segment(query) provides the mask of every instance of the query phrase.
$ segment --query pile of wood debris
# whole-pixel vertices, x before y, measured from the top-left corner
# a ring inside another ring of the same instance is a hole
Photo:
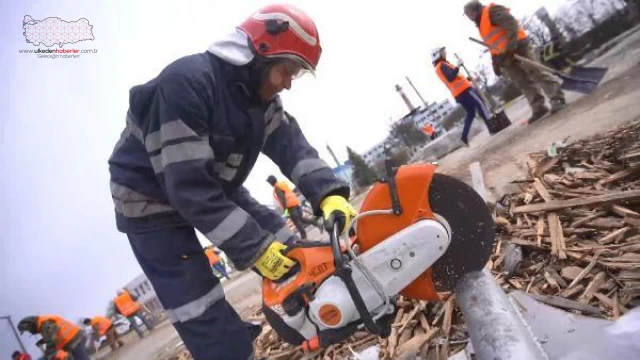
[[[497,205],[496,223],[500,229],[499,244],[491,264],[499,281],[504,288],[525,290],[539,300],[558,307],[591,315],[615,319],[640,303],[640,204],[640,124],[621,127],[604,134],[563,146],[552,147],[547,152],[531,154],[529,179],[513,182],[519,184],[521,191],[504,197]]]
[[[615,319],[640,303],[640,179],[640,125],[632,125],[567,145],[560,143],[546,151],[530,155],[528,179],[513,181],[521,191],[506,195],[496,204],[495,213],[497,236],[495,251],[488,265],[499,283],[506,290],[522,289],[539,301],[583,315]],[[357,333],[345,343],[334,345],[313,354],[305,354],[298,348],[282,342],[259,313],[248,320],[263,322],[263,332],[256,341],[256,359],[347,359],[369,347],[378,346],[380,359],[413,359],[416,355],[424,359],[438,359],[458,353],[467,345],[468,337],[462,316],[452,295],[446,302],[430,303],[400,298],[391,336],[384,340],[362,331]]]
[[[256,348],[256,358],[280,360],[289,359],[295,360],[306,359],[326,360],[331,359],[346,359],[355,358],[354,355],[370,347],[379,346],[379,359],[415,359],[415,357],[440,359],[440,354],[455,354],[466,347],[468,340],[465,326],[460,312],[455,305],[454,297],[450,297],[447,302],[433,303],[404,299],[400,297],[397,303],[398,309],[393,322],[391,335],[384,340],[364,331],[357,331],[349,340],[344,343],[330,346],[315,353],[305,354],[298,348],[282,342],[275,332],[269,325],[265,324],[261,336],[257,339]],[[264,320],[258,314],[251,320]]]

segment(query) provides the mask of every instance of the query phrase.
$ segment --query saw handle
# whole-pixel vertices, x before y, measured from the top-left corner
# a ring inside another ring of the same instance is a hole
[[[353,279],[351,266],[345,262],[341,251],[339,234],[335,225],[335,223],[329,232],[330,238],[330,243],[333,252],[335,265],[335,275],[340,278],[345,285],[366,328],[373,334],[385,337],[388,335],[384,328],[377,324],[369,312],[363,299]]]

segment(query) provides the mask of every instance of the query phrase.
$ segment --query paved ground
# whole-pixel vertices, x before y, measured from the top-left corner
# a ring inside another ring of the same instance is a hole
[[[613,47],[591,64],[599,66],[609,66],[610,70],[600,88],[588,96],[580,96],[574,93],[566,93],[571,105],[560,113],[528,126],[521,123],[530,116],[529,108],[522,98],[508,107],[507,112],[513,123],[509,128],[491,138],[486,131],[472,139],[470,148],[459,149],[439,161],[441,171],[469,181],[469,164],[476,161],[481,162],[487,187],[497,196],[509,190],[509,181],[525,174],[528,154],[548,147],[551,142],[567,138],[576,139],[609,129],[617,125],[640,120],[640,44],[640,30],[637,30]],[[152,334],[140,341],[135,334],[129,334],[125,337],[126,347],[110,355],[108,350],[100,352],[100,359],[140,360],[164,358],[180,345],[180,340],[172,326],[167,322],[158,325]],[[241,315],[248,316],[261,305],[259,278],[251,272],[232,274],[232,280],[224,283],[227,299]],[[322,238],[316,229],[309,229],[309,238]],[[363,199],[362,195],[354,200],[354,205],[358,208]]]

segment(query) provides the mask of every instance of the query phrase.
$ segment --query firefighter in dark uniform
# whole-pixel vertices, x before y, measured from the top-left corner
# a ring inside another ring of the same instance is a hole
[[[281,253],[297,239],[279,215],[256,201],[243,185],[261,152],[270,158],[311,203],[315,215],[324,216],[326,226],[345,232],[356,213],[349,203],[349,186],[338,179],[305,138],[297,120],[284,109],[278,93],[291,87],[292,79],[316,69],[322,52],[318,31],[312,19],[297,7],[283,5],[269,5],[252,14],[228,36],[212,44],[207,51],[181,58],[170,64],[153,79],[130,90],[126,126],[110,158],[111,189],[118,229],[127,235],[133,252],[180,336],[195,359],[249,359],[252,355],[252,327],[243,321],[225,299],[223,288],[212,271],[196,235],[196,229],[226,254],[238,270],[253,269],[265,277],[278,280],[296,264]]]

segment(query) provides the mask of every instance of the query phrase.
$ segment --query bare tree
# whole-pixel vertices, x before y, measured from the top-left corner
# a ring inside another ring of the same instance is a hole
[[[548,34],[548,30],[544,24],[542,24],[540,20],[532,17],[533,18],[523,18],[520,23],[523,24],[523,28],[526,30],[530,37],[536,45],[540,46],[546,43],[550,39],[550,35]]]
[[[575,12],[578,16],[578,17],[584,24],[589,30],[595,28],[600,24],[596,16],[597,14],[597,4],[596,0],[584,0],[577,3],[575,7]]]
[[[564,32],[565,38],[568,40],[574,39],[578,37],[580,33],[576,26],[575,21],[572,17],[570,17],[568,13],[564,13],[555,18],[556,23],[562,32]]]
[[[489,86],[488,82],[491,74],[493,70],[486,64],[484,63],[480,63],[477,67],[475,73],[475,81],[483,88],[485,88]]]

